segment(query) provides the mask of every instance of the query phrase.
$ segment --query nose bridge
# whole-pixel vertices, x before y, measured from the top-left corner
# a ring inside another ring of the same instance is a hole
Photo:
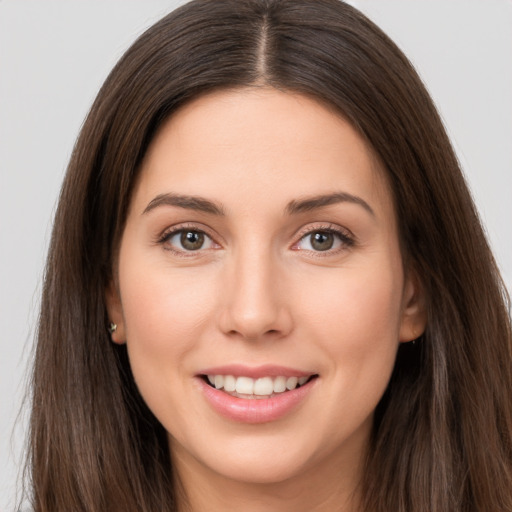
[[[232,334],[237,333],[241,336],[248,339],[258,339],[266,334],[283,335],[289,331],[290,325],[290,320],[280,284],[279,263],[270,248],[255,244],[247,244],[235,251],[232,255],[227,277],[230,282],[227,294],[224,300],[223,323],[223,331]]]

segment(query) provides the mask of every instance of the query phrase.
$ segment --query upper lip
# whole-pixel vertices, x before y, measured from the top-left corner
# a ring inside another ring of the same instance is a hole
[[[265,377],[276,377],[280,376],[289,377],[303,377],[315,375],[315,372],[301,370],[283,366],[270,364],[255,366],[249,366],[241,364],[229,364],[225,365],[206,368],[201,370],[197,375],[231,375],[235,377],[244,376],[255,379]]]

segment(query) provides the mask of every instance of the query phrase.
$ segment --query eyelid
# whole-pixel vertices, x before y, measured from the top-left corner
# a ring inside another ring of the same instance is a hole
[[[292,245],[292,249],[298,250],[297,245],[307,236],[317,232],[329,232],[337,235],[340,239],[344,247],[333,250],[330,249],[325,251],[313,251],[302,249],[302,251],[314,252],[318,256],[328,256],[352,247],[356,244],[356,238],[350,230],[339,225],[327,222],[328,223],[310,224],[304,226],[298,231],[295,237],[298,240]]]
[[[156,237],[156,243],[163,245],[173,236],[182,231],[193,231],[202,233],[206,236],[217,246],[213,249],[217,249],[223,247],[217,241],[216,236],[212,234],[209,228],[199,223],[184,222],[166,228]],[[165,249],[184,257],[196,256],[211,249],[199,249],[195,251],[186,251],[175,248],[169,245]]]
[[[313,253],[317,256],[329,256],[352,247],[356,242],[356,238],[350,230],[344,227],[328,222],[324,223],[308,224],[300,228],[294,237],[296,241],[292,244],[291,249],[298,250],[297,246],[305,237],[314,233],[323,231],[332,233],[338,236],[344,247],[333,250],[319,251],[314,251],[303,249],[300,250]],[[157,236],[155,242],[162,245],[170,239],[174,235],[180,232],[188,230],[202,233],[208,237],[217,246],[213,249],[223,248],[217,240],[218,236],[213,234],[211,229],[201,223],[193,222],[183,222],[166,228]],[[174,248],[170,246],[164,248],[184,257],[196,256],[211,249],[199,249],[196,251],[187,251]]]

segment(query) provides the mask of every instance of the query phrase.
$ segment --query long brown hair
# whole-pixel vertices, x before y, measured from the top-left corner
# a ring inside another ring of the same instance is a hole
[[[507,296],[452,148],[432,101],[410,63],[382,31],[355,9],[337,0],[195,0],[171,13],[143,34],[123,56],[103,85],[86,120],[74,150],[60,196],[46,269],[34,369],[29,459],[35,512],[102,512],[109,510],[160,512],[175,510],[176,495],[165,431],[145,405],[133,381],[125,348],[111,343],[108,333],[104,294],[111,277],[133,185],[148,146],[162,122],[187,101],[214,89],[264,85],[309,95],[334,108],[359,131],[380,158],[393,191],[404,259],[420,276],[427,300],[428,326],[420,341],[400,347],[392,379],[377,409],[362,485],[364,509],[369,512],[439,512],[512,511],[512,340]]]

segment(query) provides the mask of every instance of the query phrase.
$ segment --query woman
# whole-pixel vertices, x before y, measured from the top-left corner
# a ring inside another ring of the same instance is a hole
[[[393,43],[355,9],[335,0],[192,1],[154,25],[129,49],[106,81],[86,121],[71,160],[57,212],[47,268],[34,373],[34,406],[31,425],[31,464],[35,510],[243,510],[444,511],[512,510],[511,471],[511,334],[506,295],[470,197],[439,117],[414,70]]]

